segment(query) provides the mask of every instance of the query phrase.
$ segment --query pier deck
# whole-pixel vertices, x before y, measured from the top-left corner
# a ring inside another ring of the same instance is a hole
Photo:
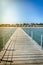
[[[39,46],[26,34],[21,28],[18,28],[11,37],[3,49],[0,54],[0,65],[43,65],[43,51],[39,48],[41,47],[37,47]]]

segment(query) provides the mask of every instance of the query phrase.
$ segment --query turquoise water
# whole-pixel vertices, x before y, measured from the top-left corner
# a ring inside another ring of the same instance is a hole
[[[41,45],[41,34],[42,36],[42,48],[43,46],[43,28],[23,28],[24,31],[30,36],[40,45]],[[31,35],[32,33],[32,37]]]

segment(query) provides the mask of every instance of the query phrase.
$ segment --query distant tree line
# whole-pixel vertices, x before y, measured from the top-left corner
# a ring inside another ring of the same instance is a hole
[[[43,23],[29,23],[31,24],[27,23],[22,23],[24,24],[0,24],[0,27],[43,27]]]

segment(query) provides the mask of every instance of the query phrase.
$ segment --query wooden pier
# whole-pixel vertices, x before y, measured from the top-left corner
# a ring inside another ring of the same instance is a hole
[[[41,50],[40,46],[33,41],[35,40],[31,40],[33,39],[29,37],[23,30],[24,29],[18,28],[14,33],[6,44],[2,51],[1,50],[0,57],[0,65],[43,65],[43,50]]]

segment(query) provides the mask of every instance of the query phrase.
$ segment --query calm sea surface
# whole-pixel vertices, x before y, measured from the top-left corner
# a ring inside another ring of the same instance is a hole
[[[40,45],[41,45],[41,34],[42,36],[42,47],[43,45],[43,28],[23,28],[24,31],[30,36]]]

